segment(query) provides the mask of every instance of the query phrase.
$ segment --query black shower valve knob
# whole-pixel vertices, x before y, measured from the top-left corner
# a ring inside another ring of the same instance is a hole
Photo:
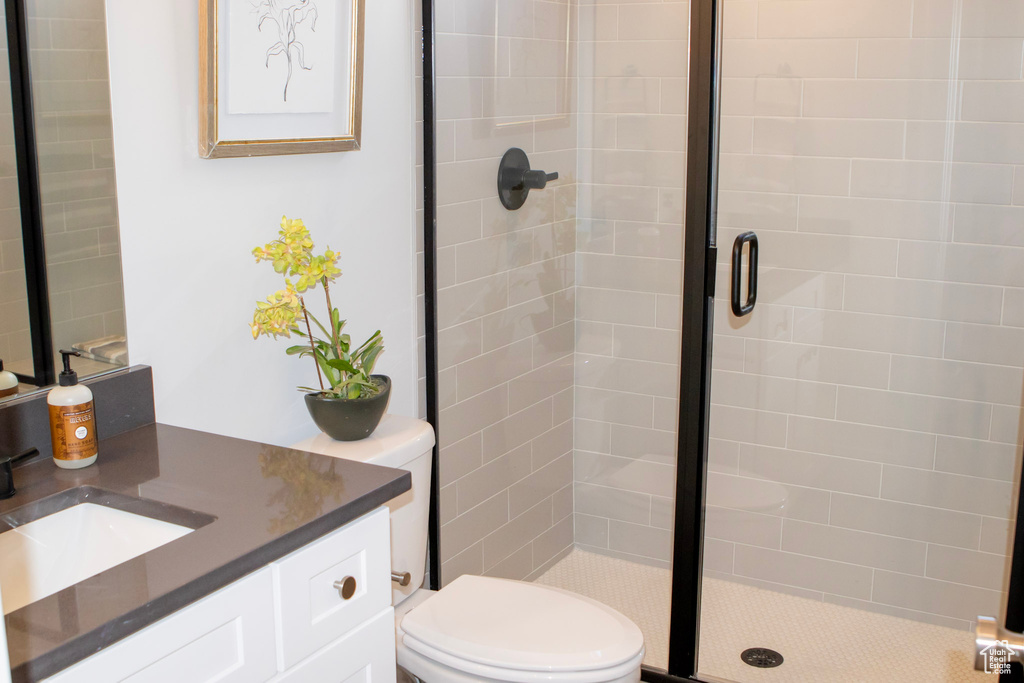
[[[530,190],[540,190],[545,188],[547,183],[558,178],[558,172],[548,173],[541,170],[531,170],[527,154],[520,148],[510,148],[503,156],[499,165],[497,180],[497,186],[499,198],[503,206],[510,211],[519,209],[525,202]]]
[[[544,189],[547,183],[558,178],[558,172],[549,173],[539,170],[528,170],[523,175],[522,186],[531,189]]]

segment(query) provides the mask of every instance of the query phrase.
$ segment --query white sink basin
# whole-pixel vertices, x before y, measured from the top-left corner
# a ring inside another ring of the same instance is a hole
[[[7,614],[192,532],[190,528],[91,503],[81,503],[0,534],[0,582],[3,592],[3,613]]]

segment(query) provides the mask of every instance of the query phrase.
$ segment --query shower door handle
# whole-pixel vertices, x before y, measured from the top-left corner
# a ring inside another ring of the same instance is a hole
[[[757,293],[758,263],[758,239],[756,233],[749,231],[738,235],[733,243],[731,269],[731,307],[734,314],[738,317],[743,317],[752,312],[756,303]],[[749,242],[749,256],[747,286],[747,294],[745,302],[741,300],[742,278],[742,260],[743,246]]]

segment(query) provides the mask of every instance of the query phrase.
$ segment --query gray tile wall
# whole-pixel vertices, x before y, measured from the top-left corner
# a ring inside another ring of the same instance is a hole
[[[443,582],[465,573],[521,578],[540,572],[571,547],[573,540],[573,387],[577,153],[575,1],[555,0],[443,0],[436,8],[438,259],[438,308],[441,417],[439,425]],[[523,209],[509,213],[498,202],[495,185],[499,158],[511,146],[526,150],[534,167],[559,172],[560,178],[543,191],[532,193]]]
[[[441,419],[442,551],[445,582],[464,572],[491,573],[519,578],[538,573],[571,544],[666,566],[669,557],[679,323],[687,3],[652,5],[530,1],[452,0],[437,6],[439,307],[442,414]],[[493,194],[498,158],[511,145],[527,150],[535,167],[560,171],[560,181],[513,214],[503,210]]]
[[[1022,211],[1024,117],[1021,113],[1024,7],[988,0],[961,4],[950,0],[878,3],[727,0],[724,61],[719,282],[726,282],[729,246],[740,230],[755,229],[761,237],[759,305],[749,318],[737,319],[728,312],[728,287],[720,287],[716,323],[707,570],[714,575],[929,622],[965,627],[980,614],[998,614],[1014,480],[1018,465],[1024,359]]]
[[[29,0],[27,7],[30,35],[30,60],[35,108],[44,227],[55,348],[62,348],[108,335],[124,335],[124,315],[114,173],[105,26],[104,0]]]

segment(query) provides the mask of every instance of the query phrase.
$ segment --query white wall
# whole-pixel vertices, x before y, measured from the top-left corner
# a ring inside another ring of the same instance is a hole
[[[280,287],[280,280],[267,264],[255,264],[250,249],[274,237],[282,214],[305,219],[321,249],[327,244],[341,252],[342,279],[331,294],[358,339],[381,327],[387,345],[377,370],[392,376],[394,386],[390,412],[417,416],[414,244],[412,56],[410,4],[404,0],[377,0],[367,4],[362,151],[348,153],[241,159],[201,160],[198,155],[198,2],[151,3],[132,0],[107,0],[111,90],[129,351],[132,363],[151,364],[154,369],[157,419],[161,422],[278,444],[290,444],[315,430],[295,386],[316,384],[312,362],[284,356],[287,341],[252,340],[248,327],[255,301]]]

